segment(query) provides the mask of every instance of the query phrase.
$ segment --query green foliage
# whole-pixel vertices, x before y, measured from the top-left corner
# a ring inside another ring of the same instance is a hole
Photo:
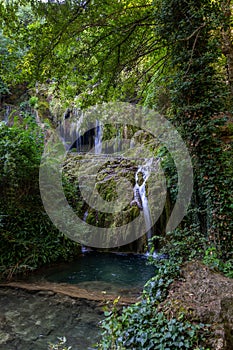
[[[233,260],[231,259],[232,260],[228,260],[225,262],[224,263],[221,270],[222,270],[222,271],[227,277],[232,278],[233,278]]]
[[[99,349],[104,349],[106,350],[115,349],[124,350],[122,349],[147,350],[152,349],[156,350],[173,349],[195,349],[204,350],[204,346],[199,346],[205,339],[204,333],[205,329],[205,326],[201,324],[194,325],[188,322],[183,322],[174,318],[170,319],[167,319],[163,312],[158,312],[149,305],[138,305],[134,307],[128,307],[127,312],[125,308],[120,317],[114,310],[106,320],[106,322],[103,326],[105,332],[103,341]]]
[[[196,259],[194,260],[203,259],[203,252],[207,244],[207,239],[200,230],[199,226],[195,224],[188,226],[185,222],[183,223],[184,227],[181,227],[174,230],[161,237],[162,236],[154,236],[153,239],[159,241],[159,246],[161,246],[160,253],[169,255],[173,259],[177,260],[181,259],[181,261],[186,261]],[[195,218],[196,213],[193,213]]]
[[[18,75],[19,74],[15,74],[15,70],[17,70],[17,61],[21,59],[23,54],[24,53],[20,50],[18,46],[13,49],[12,46],[12,42],[11,38],[4,35],[1,24],[0,25],[0,97],[4,97],[4,96],[9,94],[10,92],[10,87],[14,85],[14,83],[19,82]]]
[[[2,32],[0,29],[0,99],[5,95],[9,93],[8,85],[4,82],[4,78],[3,75],[5,69],[6,71],[7,61],[7,57],[8,53],[7,48],[8,42],[7,38],[4,37]]]
[[[141,300],[135,304],[124,308],[121,312],[117,306],[118,299],[116,300],[112,309],[105,312],[106,318],[102,323],[102,339],[99,345],[99,349],[105,350],[116,349],[120,350],[127,349],[142,350],[156,349],[160,350],[171,349],[197,349],[202,350],[206,349],[204,346],[208,332],[207,326],[200,324],[192,324],[186,320],[182,313],[178,318],[167,318],[165,314],[158,308],[159,303],[166,298],[168,287],[173,280],[179,273],[179,264],[174,261],[162,260],[156,263],[157,267],[157,271],[155,277],[148,281],[145,287]]]
[[[161,165],[163,169],[166,179],[167,186],[172,204],[172,205],[175,203],[178,191],[178,187],[177,184],[178,180],[178,176],[175,165],[174,161],[171,156],[167,149],[165,147],[161,147],[159,150],[158,155],[161,159]]]
[[[4,83],[0,77],[0,97],[1,97],[9,93],[9,90],[7,84]]]
[[[60,92],[60,97],[71,102],[75,97],[78,107],[95,104],[97,100],[123,100],[134,101],[138,99],[137,92],[140,86],[146,87],[151,78],[151,69],[155,68],[165,61],[166,55],[166,49],[159,44],[154,37],[154,22],[153,5],[142,0],[117,2],[108,1],[104,3],[99,1],[83,3],[72,1],[66,1],[61,4],[63,5],[30,1],[20,1],[13,6],[9,3],[3,14],[3,26],[5,35],[11,38],[13,50],[20,50],[25,54],[16,61],[17,79],[29,81],[33,84],[37,81],[44,82],[48,79],[53,79],[53,83]],[[9,21],[9,16],[13,11],[14,21]]]
[[[233,250],[232,241],[232,216],[230,212],[232,203],[232,167],[229,163],[229,159],[232,159],[232,147],[225,144],[221,137],[221,130],[226,120],[224,113],[227,105],[229,91],[216,65],[221,55],[218,34],[214,35],[215,28],[223,24],[224,19],[218,2],[208,1],[174,1],[154,1],[156,5],[154,12],[156,20],[156,31],[160,39],[169,50],[171,58],[168,62],[170,73],[164,85],[169,92],[170,105],[169,110],[169,115],[183,137],[192,157],[194,172],[194,192],[191,206],[187,216],[180,227],[185,236],[192,235],[195,230],[200,237],[200,247],[206,241],[215,246],[224,259],[231,259]],[[166,161],[166,166],[173,171],[173,166]],[[190,240],[186,240],[187,245]]]
[[[0,167],[1,185],[5,187],[3,188],[5,195],[9,191],[16,201],[17,201],[16,191],[14,196],[13,190],[19,188],[21,192],[25,191],[30,193],[30,187],[34,185],[35,181],[35,173],[38,173],[40,158],[43,147],[43,136],[33,119],[26,117],[21,125],[20,122],[16,117],[14,124],[11,128],[3,123],[0,124],[0,130],[1,136],[0,143],[1,169]]]
[[[152,257],[150,259],[150,264],[155,265],[155,276],[150,279],[144,286],[143,297],[151,302],[152,305],[155,305],[163,301],[167,297],[168,288],[175,278],[179,276],[180,265],[181,263],[181,259],[175,260],[177,259],[170,257],[168,261],[168,259],[157,260]]]
[[[34,96],[33,96],[31,97],[30,97],[29,101],[29,105],[34,108],[37,108],[38,106],[38,97]]]
[[[217,249],[214,247],[210,247],[205,250],[205,255],[203,259],[203,263],[210,267],[211,268],[219,270],[218,269],[220,268],[221,262],[219,258],[218,257]]]
[[[210,247],[205,250],[205,255],[202,262],[211,268],[224,273],[227,277],[233,278],[233,261],[231,260],[224,261],[219,258],[219,254],[216,248],[214,247]]]
[[[70,259],[78,250],[77,244],[64,237],[53,225],[45,212],[41,201],[39,187],[39,170],[41,154],[43,149],[43,135],[40,129],[32,118],[27,116],[20,122],[15,120],[14,125],[9,127],[3,123],[0,124],[0,183],[1,191],[0,218],[0,270],[4,276],[11,277],[13,273],[35,268],[43,264],[62,259]]]

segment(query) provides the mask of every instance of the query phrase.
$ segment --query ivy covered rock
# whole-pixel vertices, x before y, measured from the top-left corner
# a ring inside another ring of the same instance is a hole
[[[183,313],[192,321],[196,321],[211,325],[213,332],[210,341],[212,345],[212,349],[219,350],[228,350],[232,349],[233,343],[233,279],[228,278],[201,263],[197,261],[185,263],[181,270],[181,280],[174,282],[171,286],[168,297],[159,307],[168,315],[173,316]]]

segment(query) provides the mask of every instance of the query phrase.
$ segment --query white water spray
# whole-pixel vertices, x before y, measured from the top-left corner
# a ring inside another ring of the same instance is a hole
[[[94,141],[95,145],[95,154],[101,154],[102,152],[102,128],[98,120],[96,120],[96,129]]]
[[[81,250],[82,254],[92,251],[92,250],[91,248],[84,245],[81,245]],[[83,220],[85,223],[89,212],[87,211],[89,210],[86,210],[83,217]]]
[[[152,237],[152,225],[153,227],[151,216],[150,209],[146,192],[146,183],[150,175],[152,167],[153,159],[154,158],[150,158],[145,161],[145,164],[139,167],[135,175],[135,179],[134,196],[134,202],[138,205],[139,209],[143,210],[144,217],[145,221],[148,249],[149,252],[151,247],[150,244],[150,240]]]

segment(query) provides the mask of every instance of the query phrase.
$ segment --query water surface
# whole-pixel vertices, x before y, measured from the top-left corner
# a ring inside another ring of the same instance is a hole
[[[109,253],[87,252],[81,255],[73,262],[56,267],[50,270],[45,277],[45,279],[52,282],[74,284],[80,287],[91,290],[103,290],[112,293],[127,292],[125,293],[135,292],[141,290],[148,279],[152,277],[155,273],[155,268],[147,264],[147,257],[142,255],[130,254]]]

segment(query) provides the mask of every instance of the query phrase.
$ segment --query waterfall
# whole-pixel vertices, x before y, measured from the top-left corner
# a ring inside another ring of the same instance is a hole
[[[127,139],[128,127],[117,123],[113,125],[110,136],[108,134],[104,124],[98,119],[87,119],[84,113],[76,108],[71,109],[67,109],[59,126],[59,131],[61,139],[63,142],[66,149],[76,151],[79,153],[86,153],[90,152],[99,155],[104,153],[109,154],[124,152],[126,152],[133,146],[130,144],[131,140]],[[103,142],[103,133],[105,137]],[[115,131],[115,135],[113,135]]]
[[[4,120],[5,124],[8,124],[9,120],[9,118],[11,114],[13,111],[13,107],[10,105],[5,105],[4,109],[3,122]]]
[[[91,251],[91,248],[87,247],[86,246],[82,244],[81,246],[81,250],[82,254],[86,253]],[[86,210],[83,217],[83,220],[85,223],[88,215],[88,210]]]
[[[76,149],[78,153],[79,152],[83,151],[82,136],[80,130],[81,125],[83,121],[83,112],[76,108],[69,109],[69,107],[65,112],[62,120],[59,125],[59,129],[60,137],[64,145],[66,150]]]
[[[102,128],[98,120],[96,120],[96,126],[94,142],[95,146],[95,154],[101,154],[102,150]]]
[[[102,154],[102,139],[103,129],[98,119],[95,122],[95,124],[91,122],[85,125],[87,129],[86,132],[82,132],[81,128],[83,121],[83,115],[80,111],[79,116],[77,111],[73,110],[75,111],[70,112],[70,116],[72,113],[72,117],[65,117],[59,128],[61,138],[67,150],[75,150],[78,152],[88,152],[90,151],[96,154]]]
[[[72,123],[73,131],[73,140],[75,140],[75,146],[77,147],[75,147],[77,152],[81,152],[82,150],[81,134],[79,128],[80,127],[78,122],[74,122]]]
[[[85,223],[88,215],[88,210],[86,210],[83,217],[83,220]]]
[[[134,148],[135,146],[135,141],[133,137],[130,142],[130,149]]]
[[[134,199],[134,203],[136,203],[139,208],[139,209],[143,210],[144,217],[145,221],[146,231],[148,246],[148,251],[151,249],[149,241],[152,237],[152,223],[150,209],[146,193],[146,183],[150,175],[153,158],[146,160],[145,165],[139,166],[139,167],[135,175]]]

